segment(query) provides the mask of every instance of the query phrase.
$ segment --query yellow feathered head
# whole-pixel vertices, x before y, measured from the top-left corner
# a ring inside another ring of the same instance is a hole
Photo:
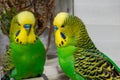
[[[85,34],[82,32],[86,32],[85,27],[82,21],[77,17],[65,12],[61,12],[59,13],[58,13],[54,19],[53,26],[54,24],[54,32],[55,38],[55,42],[57,46],[58,47],[62,47],[70,45],[76,45],[78,42],[78,40],[81,40],[79,39],[83,37],[80,35]]]
[[[19,13],[14,17],[13,17],[10,28],[10,40],[15,42],[18,43],[22,44],[29,43],[34,43],[36,40],[36,36],[34,32],[35,20],[35,18],[32,12],[27,11],[23,11]]]

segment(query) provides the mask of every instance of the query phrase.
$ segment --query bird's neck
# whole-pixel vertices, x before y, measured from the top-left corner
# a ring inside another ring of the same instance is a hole
[[[74,54],[74,53],[77,49],[77,47],[73,46],[66,46],[64,47],[57,47],[58,54],[60,58],[65,58],[70,56]]]
[[[97,49],[92,41],[89,36],[86,29],[84,28],[86,27],[81,27],[80,30],[81,31],[76,34],[79,36],[76,37],[77,41],[77,47],[87,49]]]

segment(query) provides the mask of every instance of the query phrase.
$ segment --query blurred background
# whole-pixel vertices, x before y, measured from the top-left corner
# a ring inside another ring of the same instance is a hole
[[[69,80],[64,74],[61,70],[58,64],[57,57],[56,47],[54,43],[53,31],[52,27],[52,23],[55,15],[59,12],[64,11],[77,16],[82,19],[82,20],[85,24],[88,32],[91,38],[100,51],[104,52],[107,55],[120,67],[120,8],[120,0],[20,0],[22,1],[16,0],[0,0],[0,66],[2,67],[3,54],[5,53],[6,49],[9,45],[9,27],[11,19],[15,14],[23,10],[29,10],[33,12],[35,14],[36,18],[36,34],[40,36],[40,38],[44,44],[46,48],[47,52],[47,59],[44,72],[50,80]],[[32,79],[35,80],[43,80],[43,78],[35,78],[37,79]],[[2,76],[1,74],[0,77]]]

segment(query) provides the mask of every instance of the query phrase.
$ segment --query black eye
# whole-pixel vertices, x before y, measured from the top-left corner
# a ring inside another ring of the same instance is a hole
[[[20,26],[20,23],[17,22],[18,26]]]
[[[63,28],[64,28],[64,25],[60,26]]]

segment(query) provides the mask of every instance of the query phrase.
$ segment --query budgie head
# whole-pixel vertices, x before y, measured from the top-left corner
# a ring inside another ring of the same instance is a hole
[[[34,43],[36,40],[36,36],[34,32],[35,20],[35,18],[32,12],[27,11],[23,11],[19,13],[14,17],[13,17],[10,28],[10,40],[15,42],[18,43],[23,44],[30,43]]]
[[[82,21],[77,17],[64,12],[59,12],[61,13],[58,13],[54,19],[53,26],[54,24],[54,32],[55,38],[55,42],[58,48],[59,47],[69,46],[70,45],[75,46],[79,43],[81,44],[85,42],[82,42],[82,39],[86,39],[82,37],[84,37],[84,34],[87,34],[85,27]]]

